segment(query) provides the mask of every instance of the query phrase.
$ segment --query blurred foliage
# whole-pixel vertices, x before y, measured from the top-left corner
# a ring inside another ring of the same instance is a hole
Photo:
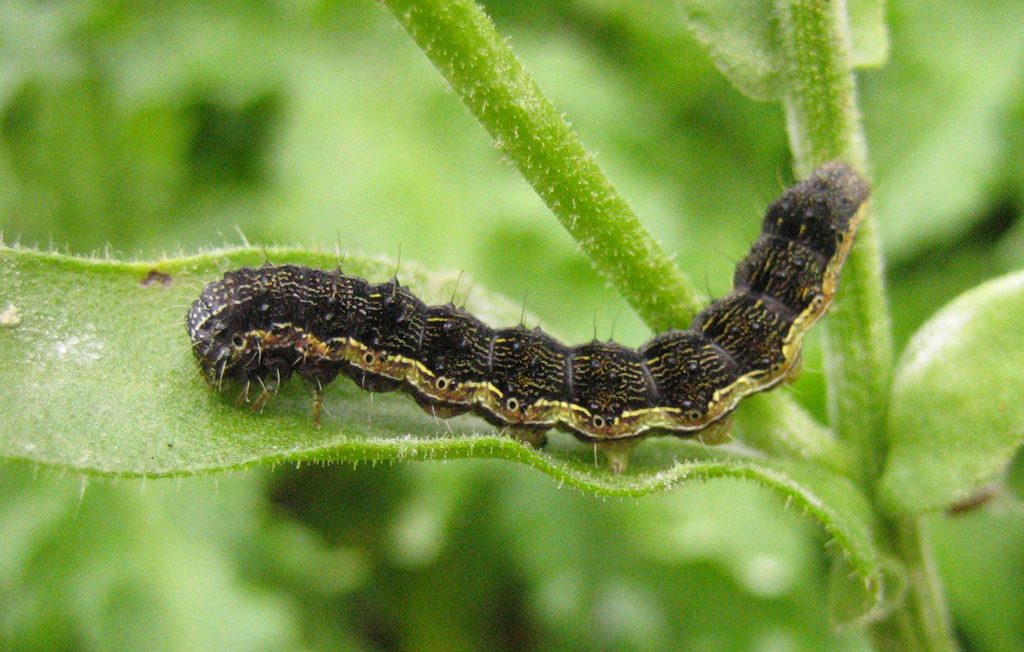
[[[382,468],[288,468],[211,479],[119,484],[54,477],[6,466],[0,476],[0,648],[21,649],[865,649],[861,638],[828,633],[824,601],[827,561],[812,529],[754,486],[725,480],[638,501],[596,501],[516,465],[475,460]],[[483,133],[392,19],[369,0],[164,3],[0,0],[0,228],[7,239],[85,253],[102,250],[147,256],[243,239],[396,255],[442,270],[466,270],[484,286],[525,302],[548,327],[574,341],[610,335],[635,345],[649,334],[595,273],[515,170],[503,163]],[[671,4],[591,0],[485,3],[496,23],[650,229],[712,296],[729,287],[732,266],[757,233],[759,213],[790,177],[782,110],[741,97],[711,63]],[[860,73],[861,98],[876,180],[875,201],[886,251],[897,340],[901,345],[941,304],[987,278],[1024,265],[1024,136],[1024,4],[1008,0],[981,3],[901,1],[889,4],[889,63]],[[977,650],[1023,649],[1024,517],[1017,498],[1003,496],[972,514],[935,520],[930,528],[962,641]],[[821,381],[813,349],[795,395],[820,413]],[[1021,487],[1024,465],[1016,464],[1012,486]]]

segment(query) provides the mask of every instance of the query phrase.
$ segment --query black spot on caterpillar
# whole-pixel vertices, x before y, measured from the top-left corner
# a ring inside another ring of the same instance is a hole
[[[453,304],[427,306],[396,280],[376,284],[342,273],[289,265],[272,265],[234,270],[206,286],[187,314],[186,325],[198,364],[207,382],[219,389],[228,380],[261,388],[253,409],[259,409],[294,372],[314,387],[313,420],[319,426],[323,388],[342,373],[369,391],[403,390],[429,412],[446,417],[471,410],[527,441],[542,445],[545,431],[556,427],[603,446],[617,472],[625,468],[628,444],[655,430],[687,437],[720,424],[744,396],[776,386],[794,370],[805,331],[824,314],[836,291],[840,270],[849,251],[869,190],[867,183],[843,163],[826,164],[786,191],[768,208],[759,237],[735,269],[733,290],[698,314],[688,330],[666,330],[636,350],[608,341],[566,346],[538,329],[492,328]]]

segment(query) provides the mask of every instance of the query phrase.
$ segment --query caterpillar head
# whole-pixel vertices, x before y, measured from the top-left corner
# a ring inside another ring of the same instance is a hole
[[[228,321],[213,313],[201,296],[192,304],[186,319],[186,327],[192,343],[192,349],[204,378],[208,384],[219,386],[225,378],[236,377],[249,346],[248,338],[244,333],[232,327]]]

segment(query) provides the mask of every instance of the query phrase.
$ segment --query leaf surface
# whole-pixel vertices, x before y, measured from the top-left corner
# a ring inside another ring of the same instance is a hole
[[[968,500],[984,485],[999,477],[1024,439],[1024,286],[1024,272],[1017,272],[984,284],[964,294],[939,311],[912,338],[898,365],[888,428],[893,440],[880,488],[882,498],[891,509],[902,512],[922,512],[945,508],[953,503]]]
[[[770,0],[683,0],[681,4],[689,27],[697,39],[707,48],[714,63],[739,90],[750,97],[761,100],[780,100],[785,92],[785,59],[782,55],[778,36],[775,4]],[[884,63],[888,55],[888,36],[884,18],[884,3],[880,0],[852,0],[848,5],[851,44],[854,64],[860,66],[877,66]]]

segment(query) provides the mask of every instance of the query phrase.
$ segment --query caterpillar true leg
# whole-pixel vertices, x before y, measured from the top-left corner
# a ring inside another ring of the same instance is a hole
[[[264,381],[262,377],[258,376],[256,378],[259,382],[262,388],[260,393],[251,405],[251,411],[256,412],[262,411],[264,407],[276,393],[279,388],[280,382],[280,376],[279,372],[271,379]]]

